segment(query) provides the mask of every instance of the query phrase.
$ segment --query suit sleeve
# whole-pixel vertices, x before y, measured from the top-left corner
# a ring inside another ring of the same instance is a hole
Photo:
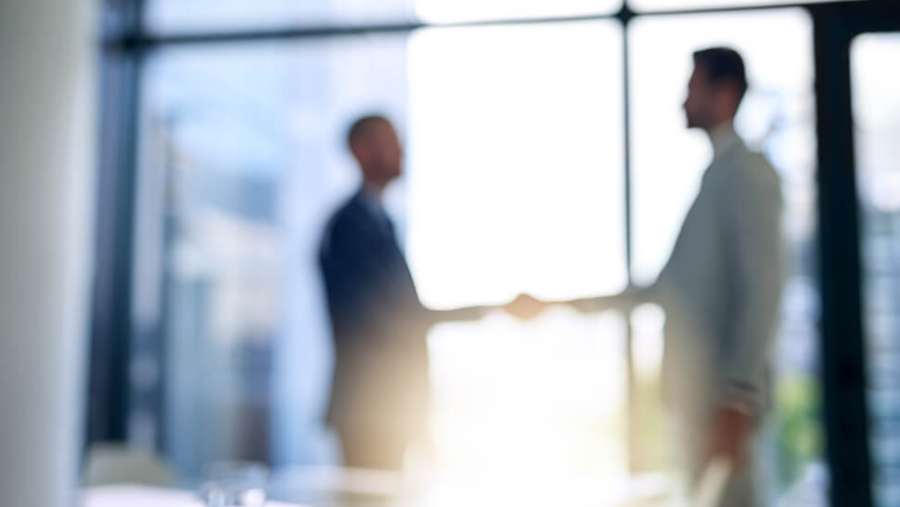
[[[391,240],[381,237],[365,227],[357,217],[349,216],[335,223],[329,234],[327,251],[323,253],[323,269],[329,289],[329,297],[333,305],[342,310],[340,315],[335,315],[335,319],[352,320],[369,325],[392,326],[397,324],[397,319],[409,322],[421,320],[428,315],[420,302],[412,279],[401,253]]]
[[[731,260],[729,274],[735,299],[730,329],[731,335],[723,355],[725,363],[723,367],[725,386],[722,402],[754,412],[760,410],[765,370],[774,338],[782,285],[782,253],[781,228],[782,198],[777,176],[764,159],[755,157],[751,170],[735,171],[726,192],[721,195],[727,199],[724,224]]]
[[[360,257],[360,252],[365,252],[359,239],[354,233],[352,226],[345,217],[336,221],[327,232],[321,256],[321,266],[326,287],[330,313],[335,328],[346,329],[361,322],[366,322],[371,319],[367,314],[370,307],[367,302],[370,296],[369,285],[365,259]]]

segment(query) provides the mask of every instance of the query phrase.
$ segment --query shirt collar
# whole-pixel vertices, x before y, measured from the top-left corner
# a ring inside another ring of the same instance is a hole
[[[731,122],[725,122],[711,129],[709,134],[713,148],[714,158],[718,159],[730,149],[740,142],[740,137],[737,135]]]
[[[387,215],[382,204],[381,191],[370,184],[364,182],[358,193],[360,197],[360,201],[366,210],[371,215],[380,219],[387,219]]]
[[[359,194],[366,205],[374,210],[380,210],[382,207],[382,194],[380,190],[370,183],[364,181],[359,191]]]

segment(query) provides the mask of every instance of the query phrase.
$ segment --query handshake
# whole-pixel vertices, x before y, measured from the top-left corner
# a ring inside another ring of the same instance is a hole
[[[591,313],[610,310],[614,310],[628,313],[641,303],[653,301],[653,294],[645,288],[635,287],[629,287],[622,292],[612,295],[590,297],[565,301],[558,301],[550,302],[540,300],[528,294],[523,294],[501,307],[506,312],[520,319],[526,320],[535,318],[545,311],[548,307],[558,305],[566,305],[582,313]]]
[[[542,301],[528,294],[521,294],[513,300],[501,307],[504,311],[515,317],[523,320],[527,320],[535,318],[541,314],[547,308],[553,303]]]

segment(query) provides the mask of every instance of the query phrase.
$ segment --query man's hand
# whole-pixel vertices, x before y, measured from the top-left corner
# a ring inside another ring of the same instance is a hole
[[[522,294],[512,301],[502,307],[508,313],[520,319],[533,319],[543,312],[549,304],[526,294]]]
[[[746,412],[730,407],[722,407],[717,412],[714,419],[711,438],[710,459],[718,456],[725,457],[731,460],[735,468],[740,468],[743,464],[747,444],[748,446],[751,424],[751,416]]]

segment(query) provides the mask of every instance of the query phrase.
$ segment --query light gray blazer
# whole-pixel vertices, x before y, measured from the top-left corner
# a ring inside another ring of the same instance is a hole
[[[666,309],[666,340],[663,377],[667,398],[683,410],[706,411],[722,404],[732,404],[758,413],[767,405],[769,396],[768,361],[775,331],[783,279],[781,219],[783,204],[779,178],[764,156],[750,151],[741,139],[732,133],[721,145],[711,165],[703,176],[701,188],[685,219],[669,260],[647,295]]]

